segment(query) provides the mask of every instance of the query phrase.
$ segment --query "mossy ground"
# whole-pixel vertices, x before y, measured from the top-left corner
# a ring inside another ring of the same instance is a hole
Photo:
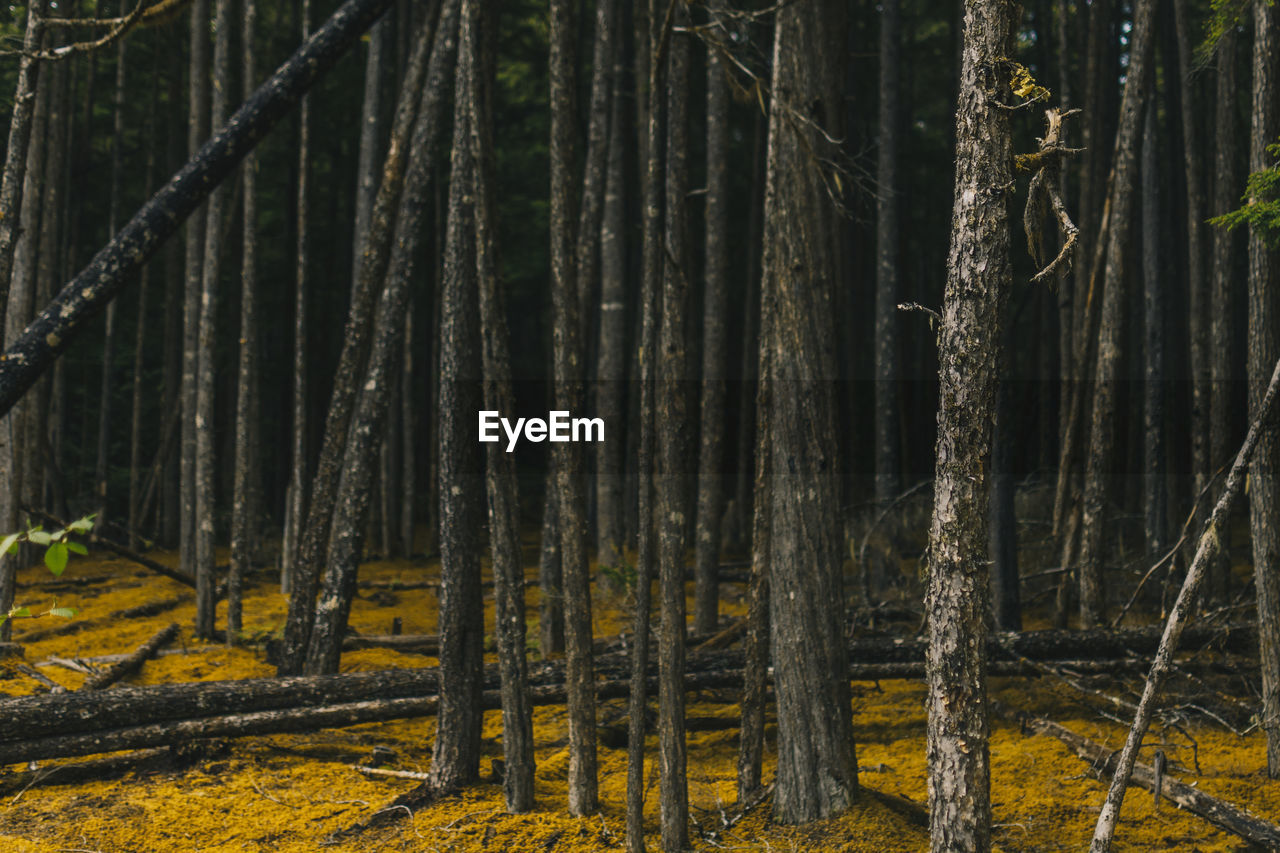
[[[568,759],[564,708],[536,708],[537,807],[530,815],[505,815],[500,786],[489,779],[489,758],[501,757],[500,713],[485,714],[483,783],[422,809],[395,826],[334,842],[333,833],[363,821],[416,782],[364,776],[350,769],[379,745],[393,748],[399,769],[424,770],[430,765],[433,718],[225,741],[183,760],[87,782],[57,784],[57,775],[27,788],[22,766],[0,769],[0,850],[28,853],[63,851],[309,851],[324,848],[342,851],[547,851],[551,853],[623,849],[626,750],[600,745],[601,813],[589,818],[571,818],[565,812]],[[800,828],[772,824],[767,800],[724,830],[722,820],[735,812],[736,728],[708,726],[689,735],[689,788],[697,849],[912,852],[927,849],[927,831],[916,819],[926,800],[924,686],[916,681],[854,682],[854,721],[864,794],[847,814]],[[145,619],[105,619],[113,611],[186,592],[181,586],[122,560],[95,555],[70,564],[65,579],[110,574],[111,580],[57,591],[58,603],[78,607],[84,631],[26,644],[27,663],[129,651],[171,620],[181,624],[190,653],[164,656],[146,663],[134,685],[272,676],[259,646],[210,647],[190,641],[193,603]],[[1021,735],[1016,725],[996,720],[991,742],[995,841],[1005,851],[1084,850],[1106,790],[1066,748],[1051,738]],[[1280,820],[1280,782],[1266,780],[1262,738],[1203,725],[1185,729],[1197,744],[1201,775],[1182,778],[1265,817]],[[1132,789],[1117,836],[1116,850],[1228,851],[1245,849],[1241,841],[1165,803],[1156,812],[1149,793]],[[1109,746],[1119,746],[1124,729],[1092,712],[1071,689],[1044,679],[998,679],[991,684],[993,697],[1012,707],[1050,717]],[[393,616],[402,619],[404,633],[435,633],[437,596],[433,590],[362,590],[351,614],[352,627],[364,634],[388,633]],[[254,575],[245,598],[245,637],[260,640],[280,630],[285,602],[269,573]],[[433,659],[379,649],[344,654],[343,671],[435,665]],[[365,564],[362,579],[420,580],[438,573],[437,563],[400,561]],[[630,627],[626,601],[596,598],[596,632],[610,635]],[[20,574],[22,604],[45,605],[53,598],[44,569],[32,568]],[[690,695],[689,716],[736,718],[739,709],[718,696]],[[13,671],[0,682],[0,694],[21,695],[42,689],[29,677]],[[1173,731],[1164,747],[1173,761],[1192,766],[1189,738]],[[657,849],[656,774],[650,763],[647,820]],[[73,690],[84,676],[54,664],[39,671]],[[723,610],[731,617],[742,613],[741,588],[727,585]],[[605,702],[598,713],[602,724],[622,720],[625,702]],[[530,623],[536,625],[537,588],[530,588]],[[52,622],[21,622],[17,635]],[[776,744],[776,728],[770,718],[766,747]],[[48,772],[71,760],[42,763]]]

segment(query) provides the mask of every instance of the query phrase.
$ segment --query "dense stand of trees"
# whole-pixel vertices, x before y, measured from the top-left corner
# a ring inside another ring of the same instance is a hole
[[[67,517],[95,512],[98,537],[173,548],[197,590],[196,634],[241,643],[243,590],[258,569],[276,568],[289,606],[277,663],[281,675],[337,672],[360,562],[370,555],[440,557],[440,714],[428,787],[443,792],[478,780],[485,627],[480,564],[492,556],[508,809],[534,805],[528,654],[565,655],[570,813],[598,810],[592,604],[597,595],[618,595],[633,611],[627,847],[641,851],[647,700],[656,698],[662,848],[689,846],[684,695],[687,632],[721,629],[719,566],[728,554],[749,555],[739,792],[744,803],[760,794],[769,668],[777,717],[775,819],[802,823],[843,810],[858,792],[845,629],[892,597],[923,593],[928,622],[930,804],[934,850],[983,850],[991,843],[985,650],[988,627],[1018,628],[1029,602],[1019,567],[1019,491],[1047,495],[1055,581],[1037,601],[1059,625],[1108,625],[1196,505],[1193,539],[1224,490],[1217,476],[1261,411],[1277,355],[1275,234],[1256,213],[1278,202],[1254,175],[1275,169],[1280,120],[1276,8],[1266,2],[976,2],[862,5],[826,0],[767,3],[480,0],[100,3],[10,6],[1,88],[13,93],[0,198],[0,526],[19,530],[25,509]],[[1255,429],[1247,503],[1252,582],[1231,571],[1229,526],[1215,510],[1204,595],[1215,604],[1256,600],[1262,673],[1259,713],[1271,776],[1280,777],[1280,573],[1275,436]],[[601,445],[479,443],[476,412],[535,416],[549,407],[605,422]],[[933,515],[927,533],[902,527],[899,499],[932,477]],[[527,626],[523,532],[539,531],[539,625]],[[1157,614],[1190,553],[1170,558],[1140,601]],[[925,589],[900,576],[910,537],[927,538]],[[0,557],[0,611],[12,606],[18,557]],[[1026,252],[1013,237],[1011,207],[1025,203]],[[1249,234],[1204,220],[1240,209]],[[216,547],[231,545],[225,579]]]

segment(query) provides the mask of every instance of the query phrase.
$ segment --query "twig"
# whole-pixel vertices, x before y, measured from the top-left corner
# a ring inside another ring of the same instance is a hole
[[[428,781],[430,777],[427,773],[411,771],[379,768],[361,765],[350,765],[352,769],[367,776],[378,776],[407,779],[419,781]]]

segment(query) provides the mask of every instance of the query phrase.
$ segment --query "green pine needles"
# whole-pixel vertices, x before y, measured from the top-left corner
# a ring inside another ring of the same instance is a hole
[[[1208,220],[1211,225],[1231,229],[1245,224],[1271,248],[1280,247],[1280,141],[1267,147],[1267,153],[1273,160],[1271,165],[1250,175],[1246,183],[1246,190],[1242,200],[1244,204],[1239,208]]]

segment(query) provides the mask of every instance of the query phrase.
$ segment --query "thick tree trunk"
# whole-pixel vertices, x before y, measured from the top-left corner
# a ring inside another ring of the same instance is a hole
[[[480,565],[478,531],[482,522],[483,485],[480,448],[475,438],[475,414],[481,406],[480,345],[474,257],[475,246],[470,141],[464,121],[460,124],[455,117],[445,244],[440,336],[440,543],[443,586],[440,607],[441,645],[440,663],[442,703],[431,768],[432,785],[442,791],[476,780],[479,771],[481,716],[478,712],[482,685],[484,617],[479,579]],[[448,0],[439,28],[450,49],[455,45],[457,2]]]
[[[840,520],[836,452],[830,441],[836,430],[835,300],[838,226],[823,161],[834,156],[831,139],[842,139],[845,31],[843,3],[828,1],[786,6],[778,12],[775,28],[766,187],[762,310],[773,316],[769,338],[770,467],[765,485],[771,504],[769,541],[771,641],[776,678],[778,733],[778,766],[773,815],[781,823],[801,823],[830,816],[851,804],[858,786],[843,630],[841,582],[842,526]]]
[[[503,412],[515,411],[504,299],[498,277],[496,197],[494,191],[494,146],[490,97],[493,90],[496,52],[493,42],[497,16],[483,14],[481,0],[466,0],[463,7],[457,99],[466,105],[465,123],[469,127],[476,209],[476,257],[481,327],[485,409]],[[486,450],[486,486],[495,590],[495,629],[499,659],[505,771],[502,779],[508,812],[526,812],[534,808],[534,764],[532,722],[525,644],[526,637],[524,583],[519,532],[519,504],[514,457],[494,442]]]
[[[572,413],[580,411],[584,402],[584,351],[581,327],[581,289],[573,253],[574,194],[571,187],[574,156],[574,44],[577,32],[573,5],[567,0],[552,0],[550,21],[551,185],[550,199],[555,408]],[[569,788],[569,813],[576,815],[590,814],[598,808],[594,694],[590,688],[592,681],[591,639],[592,623],[586,547],[584,449],[571,441],[553,447],[561,565],[563,575],[565,648],[568,668]]]
[[[989,763],[986,674],[987,522],[990,484],[984,461],[990,453],[1005,305],[1011,281],[1008,220],[1003,188],[1010,184],[1011,138],[1009,116],[996,103],[1009,101],[1009,81],[1002,71],[990,78],[991,63],[1011,53],[1015,25],[1013,8],[997,0],[966,5],[960,87],[956,126],[956,173],[950,254],[939,345],[941,387],[933,516],[930,531],[926,611],[929,619],[927,752],[929,772],[930,825],[933,851],[982,851],[990,847]]]
[[[325,424],[325,431],[308,508],[306,526],[300,533],[284,638],[284,649],[279,666],[280,675],[301,672],[307,653],[322,562],[329,537],[338,482],[350,424],[364,370],[374,307],[390,258],[394,217],[405,175],[409,144],[435,30],[435,7],[424,18],[423,28],[415,37],[414,48],[402,86],[382,178],[365,247],[361,279],[351,302]]]
[[[1115,448],[1117,392],[1124,330],[1126,254],[1134,205],[1134,184],[1144,102],[1150,77],[1154,76],[1154,0],[1140,0],[1135,7],[1130,56],[1117,136],[1109,197],[1110,221],[1107,236],[1101,313],[1083,501],[1080,556],[1080,626],[1092,627],[1104,619],[1106,594],[1103,567],[1106,552],[1111,488],[1111,470]]]
[[[424,214],[432,199],[430,179],[439,141],[440,118],[445,101],[456,48],[458,1],[450,0],[441,16],[410,144],[409,157],[385,282],[376,310],[367,368],[351,421],[334,504],[321,591],[308,647],[305,671],[311,675],[337,671],[365,538],[365,521],[373,498],[375,465],[386,421],[395,368],[400,356],[404,317],[419,252]],[[471,178],[464,169],[457,178],[464,186]],[[456,129],[454,145],[461,143]]]
[[[1276,512],[1280,504],[1280,446],[1273,430],[1261,437],[1249,471],[1250,518],[1260,644],[1262,692],[1260,717],[1267,740],[1267,765],[1270,778],[1280,778],[1280,533],[1275,526]],[[1276,289],[1280,275],[1280,260],[1275,249],[1267,245],[1262,235],[1251,231],[1249,238],[1248,302],[1249,306],[1248,369],[1250,418],[1256,418],[1262,403],[1267,366],[1280,354],[1280,318],[1277,314]],[[1252,119],[1250,138],[1250,172],[1257,172],[1274,165],[1266,150],[1275,141],[1280,125],[1280,109],[1275,102],[1280,91],[1280,15],[1275,7],[1261,2],[1254,4]]]
[[[728,121],[729,97],[726,70],[712,47],[707,50],[706,189],[704,224],[705,237],[700,430],[695,566],[695,631],[714,631],[718,621],[719,592],[717,576],[720,549],[725,477],[723,473],[727,381],[728,247]]]

